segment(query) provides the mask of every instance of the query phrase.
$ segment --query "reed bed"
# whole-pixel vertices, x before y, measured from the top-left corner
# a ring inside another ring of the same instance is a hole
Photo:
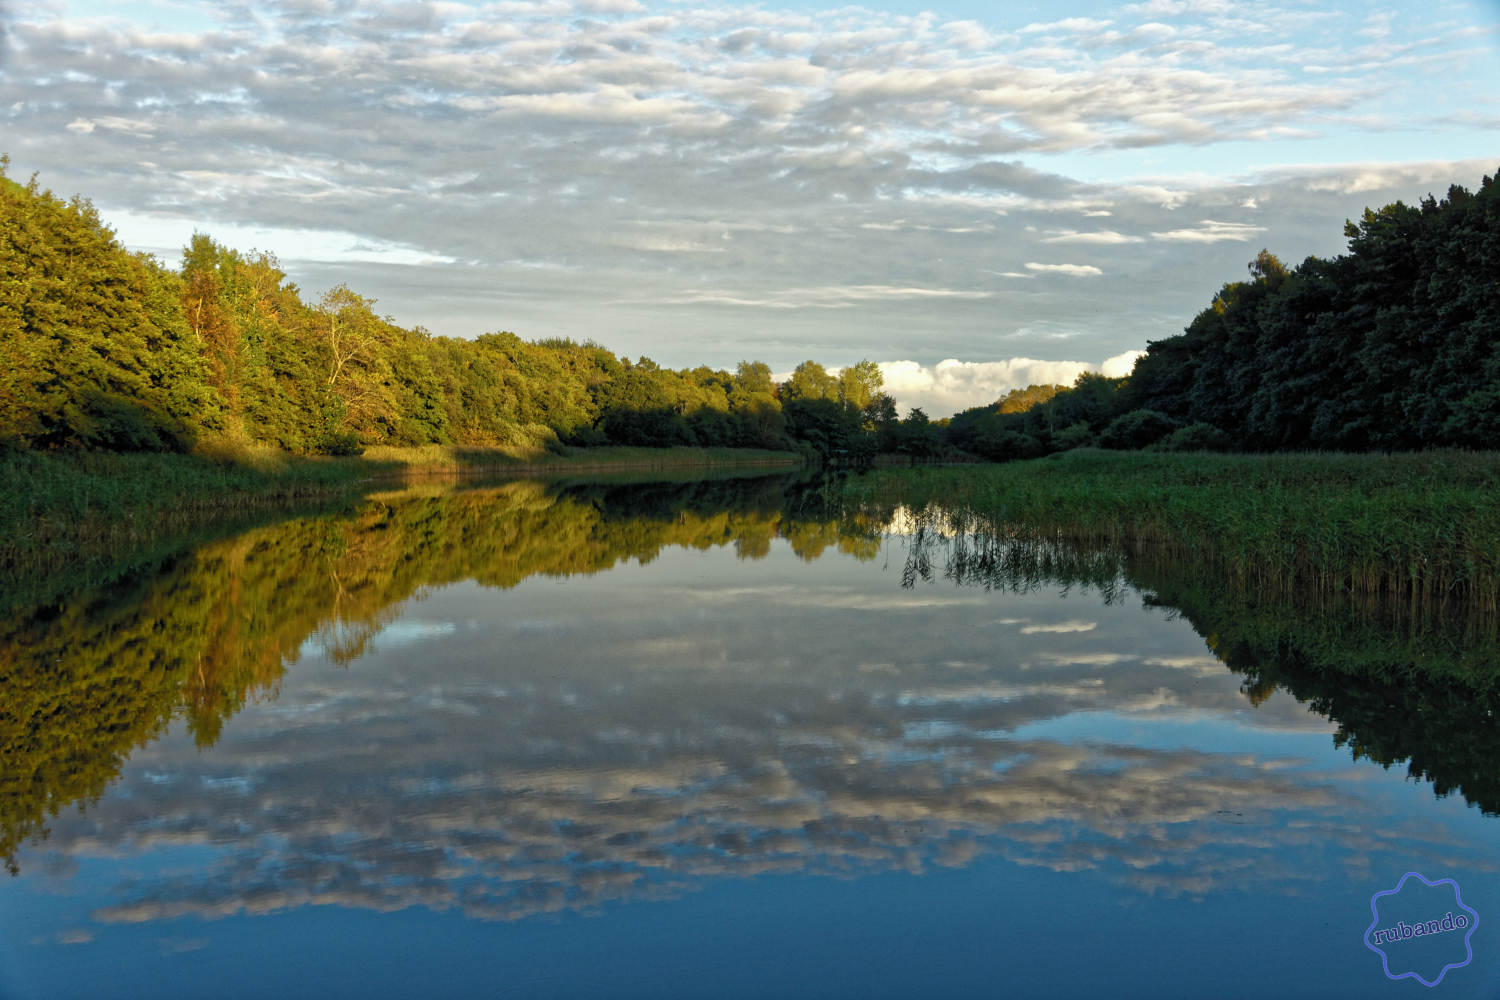
[[[1454,606],[1489,620],[1500,618],[1500,453],[1436,452],[1386,455],[1306,454],[1250,455],[1119,453],[1088,451],[1001,465],[876,471],[845,484],[844,499],[857,507],[903,506],[914,511],[940,509],[997,538],[1019,534],[1203,561],[1228,583],[1254,591],[1332,595],[1405,607],[1410,614],[1430,614]]]
[[[123,552],[212,522],[238,520],[281,509],[298,509],[358,495],[371,471],[356,460],[296,458],[275,452],[248,451],[211,455],[74,453],[64,454],[14,453],[0,456],[0,577],[47,572],[67,563],[112,560]]]
[[[740,448],[707,448],[683,446],[663,448],[621,446],[532,448],[431,445],[416,447],[373,446],[364,451],[363,460],[415,476],[501,472],[509,474],[543,474],[609,471],[743,467],[793,467],[804,463],[802,456],[794,452]]]
[[[303,512],[352,501],[369,492],[444,477],[553,477],[603,473],[661,474],[801,465],[802,457],[794,453],[743,449],[605,447],[556,451],[491,448],[372,448],[360,457],[298,457],[275,449],[219,444],[191,454],[153,454],[0,452],[0,591],[14,591],[37,576],[117,563],[122,555],[153,549],[176,536],[251,522],[279,512]]]

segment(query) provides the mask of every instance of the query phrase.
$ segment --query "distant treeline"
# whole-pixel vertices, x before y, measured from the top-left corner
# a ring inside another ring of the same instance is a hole
[[[906,435],[874,362],[862,362],[834,374],[810,360],[779,386],[766,363],[743,361],[735,371],[664,369],[645,357],[632,362],[596,344],[562,339],[528,342],[510,333],[489,333],[467,341],[404,328],[376,314],[372,301],[340,285],[309,305],[269,253],[240,254],[196,233],[177,271],[120,246],[87,199],[60,200],[35,182],[23,186],[3,176],[9,158],[0,158],[0,448],[186,451],[205,439],[273,445],[294,453],[351,454],[368,445],[554,446],[608,444],[733,446],[863,451],[938,446],[924,415],[914,414]]]
[[[1429,197],[1416,207],[1397,202],[1346,224],[1349,252],[1329,260],[1311,257],[1290,270],[1265,250],[1249,265],[1250,281],[1228,283],[1179,336],[1153,342],[1126,379],[1086,373],[1072,386],[1028,386],[992,405],[965,411],[948,421],[945,440],[953,446],[994,459],[1026,458],[1088,445],[1122,449],[1151,447],[1164,450],[1405,450],[1435,447],[1500,448],[1500,183],[1487,176],[1476,193],[1453,185],[1441,203]]]
[[[1128,378],[1084,373],[1072,387],[1032,386],[937,423],[915,408],[901,420],[873,362],[863,361],[834,373],[809,360],[779,385],[763,362],[742,361],[735,370],[663,368],[644,356],[632,362],[593,342],[527,341],[506,332],[459,340],[399,326],[375,313],[374,302],[340,285],[309,305],[269,253],[240,254],[196,233],[177,271],[121,247],[87,199],[66,200],[3,176],[9,158],[0,157],[0,448],[188,451],[204,439],[272,445],[293,453],[353,454],[373,444],[549,447],[606,444],[793,448],[859,459],[879,451],[925,456],[957,451],[994,459],[1026,458],[1087,445],[1178,450],[1393,449],[1496,446],[1500,431],[1500,186],[1487,176],[1475,194],[1454,186],[1443,201],[1390,205],[1347,226],[1350,253],[1328,260],[1311,257],[1290,271],[1266,250],[1250,265],[1250,281],[1227,284],[1181,335],[1152,343]]]

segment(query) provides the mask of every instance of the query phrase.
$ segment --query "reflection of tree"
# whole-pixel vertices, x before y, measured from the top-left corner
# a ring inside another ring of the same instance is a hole
[[[531,576],[596,573],[629,558],[648,560],[667,546],[735,546],[742,556],[763,555],[771,538],[827,533],[785,515],[788,483],[774,478],[628,486],[578,486],[553,492],[534,482],[453,494],[374,501],[350,516],[325,516],[286,521],[152,565],[126,583],[17,613],[0,631],[0,850],[12,869],[15,850],[29,837],[45,833],[44,821],[69,803],[92,801],[114,780],[131,749],[158,736],[174,716],[182,715],[200,746],[214,744],[224,723],[252,698],[274,697],[283,672],[311,636],[336,663],[352,662],[419,588],[472,579],[488,586],[512,587]]]
[[[1254,587],[1254,575],[1216,572],[1210,562],[1149,545],[1121,546],[929,509],[916,516],[902,584],[933,579],[936,550],[943,552],[942,574],[958,583],[1023,593],[1042,587],[1081,586],[1113,602],[1140,591],[1148,604],[1179,612],[1206,641],[1214,655],[1245,678],[1241,691],[1257,707],[1279,687],[1339,725],[1335,744],[1349,746],[1355,759],[1369,759],[1387,768],[1405,762],[1411,776],[1430,781],[1440,797],[1456,791],[1489,814],[1500,814],[1500,733],[1493,722],[1500,711],[1500,637],[1482,624],[1493,619],[1465,615],[1462,608],[1446,607],[1436,616],[1405,602],[1385,603],[1366,594],[1341,600],[1325,594],[1267,593]]]

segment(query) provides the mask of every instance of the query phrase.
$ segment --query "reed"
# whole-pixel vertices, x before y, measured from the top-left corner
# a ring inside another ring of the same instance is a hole
[[[0,459],[0,575],[10,576],[48,572],[63,564],[113,558],[124,550],[147,546],[159,539],[216,521],[235,520],[278,509],[303,507],[357,494],[370,472],[352,460],[295,458],[276,452],[256,451],[207,455],[74,453],[64,454],[10,453]]]
[[[1432,452],[1387,455],[1309,454],[1249,455],[1121,453],[1086,451],[1002,465],[876,471],[845,484],[844,499],[856,506],[903,506],[915,512],[936,508],[980,522],[986,531],[1116,546],[1128,553],[1154,552],[1202,560],[1231,583],[1260,591],[1336,594],[1405,605],[1414,615],[1456,607],[1492,620],[1500,615],[1500,453]]]
[[[301,457],[270,448],[241,446],[220,442],[189,454],[158,454],[0,452],[0,591],[13,591],[42,576],[117,564],[122,554],[156,549],[176,536],[254,522],[277,512],[304,512],[358,499],[368,492],[440,477],[553,477],[603,473],[665,474],[671,472],[796,466],[803,460],[795,453],[723,448],[654,448],[530,449],[431,447],[421,448],[373,448],[360,457]]]

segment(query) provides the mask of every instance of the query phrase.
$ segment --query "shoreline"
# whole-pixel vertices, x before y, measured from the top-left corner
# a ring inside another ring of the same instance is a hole
[[[190,453],[20,452],[0,454],[0,591],[28,589],[41,578],[96,569],[108,575],[108,567],[183,537],[259,522],[272,515],[323,512],[395,485],[425,481],[476,482],[618,474],[674,474],[741,470],[792,471],[807,464],[802,454],[745,449],[610,447],[556,454],[470,448],[372,449],[375,454],[335,458],[297,456],[267,448]]]
[[[844,500],[852,506],[941,515],[961,528],[999,538],[1057,538],[1136,551],[1155,549],[1210,563],[1230,584],[1267,591],[1353,597],[1417,610],[1461,606],[1490,621],[1500,619],[1500,452],[1437,451],[1363,454],[1310,452],[1254,454],[1113,452],[1090,449],[999,465],[877,471],[844,485]]]

